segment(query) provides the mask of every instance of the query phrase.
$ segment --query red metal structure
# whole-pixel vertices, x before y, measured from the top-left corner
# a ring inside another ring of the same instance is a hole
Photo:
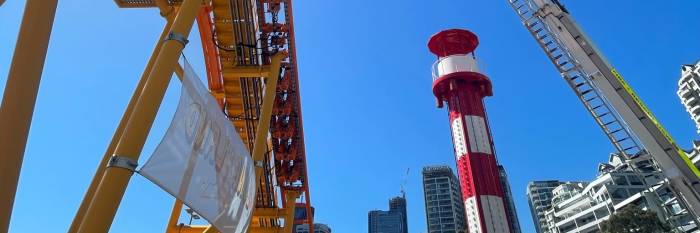
[[[431,52],[439,57],[433,68],[433,92],[437,99],[438,108],[443,107],[443,102],[447,102],[455,152],[467,219],[468,228],[470,233],[511,233],[511,227],[507,218],[504,199],[504,195],[500,181],[495,152],[484,106],[483,97],[492,96],[492,87],[489,78],[479,72],[473,51],[478,45],[478,37],[469,31],[458,29],[453,29],[440,32],[430,38],[428,45]]]

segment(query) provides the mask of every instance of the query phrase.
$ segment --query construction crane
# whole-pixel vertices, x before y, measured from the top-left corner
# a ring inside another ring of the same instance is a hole
[[[406,194],[405,189],[405,187],[407,183],[408,175],[409,177],[410,168],[407,168],[405,175],[400,187],[400,192],[402,197],[405,198]]]
[[[676,143],[626,82],[618,71],[610,64],[573,19],[566,8],[557,0],[508,0],[509,4],[516,12],[525,28],[529,31],[574,92],[618,151],[627,158],[632,159],[644,154],[649,154],[668,180],[668,185],[697,223],[700,206],[700,173],[684,152]]]

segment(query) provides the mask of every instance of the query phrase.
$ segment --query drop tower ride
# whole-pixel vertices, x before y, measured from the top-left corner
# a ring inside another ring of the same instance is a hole
[[[467,219],[467,225],[470,233],[511,233],[511,227],[507,218],[504,199],[504,194],[500,181],[493,143],[482,98],[492,95],[492,85],[488,77],[479,72],[474,53],[475,49],[478,45],[478,37],[470,31],[459,29],[451,29],[437,33],[430,38],[428,45],[431,52],[439,57],[433,67],[433,92],[437,99],[437,108],[443,108],[443,102],[447,102],[452,135],[460,182]]]

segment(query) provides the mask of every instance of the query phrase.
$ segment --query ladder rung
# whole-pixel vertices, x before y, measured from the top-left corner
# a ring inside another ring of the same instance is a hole
[[[581,92],[581,95],[584,95],[593,91],[593,89],[591,89]]]
[[[552,53],[558,50],[560,48],[556,47],[547,51],[549,51],[549,53]]]
[[[618,122],[615,120],[612,121],[604,124],[604,126],[608,126],[609,125]]]
[[[610,112],[605,112],[607,113],[604,113],[598,116],[598,118],[600,118],[610,114]]]
[[[550,41],[544,44],[545,48],[546,47],[554,43],[552,42],[554,41]]]
[[[530,12],[526,10],[527,11],[520,12],[519,15],[521,15],[521,16],[526,14]]]
[[[574,80],[580,77],[581,76],[575,75],[577,76],[573,76],[569,79],[573,81]]]
[[[567,64],[569,64],[569,62],[568,61],[564,61],[566,62],[558,63],[558,66],[563,66]]]
[[[595,110],[599,108],[605,106],[601,104],[602,105],[599,105],[595,107],[591,108],[591,110]]]
[[[515,9],[518,10],[519,10],[527,4],[523,4],[519,6]],[[516,1],[513,1],[514,4]]]
[[[543,28],[539,28],[541,29],[538,29],[534,31],[532,32],[536,34],[537,34],[543,30],[545,29]]]
[[[528,25],[528,26],[532,28],[533,27],[537,25],[538,23],[539,25],[539,21],[535,21],[535,22]]]
[[[609,133],[609,134],[613,134],[619,132],[623,130],[622,128],[615,130]]]
[[[563,54],[559,54],[561,55],[558,55],[553,58],[554,60],[558,60],[559,58],[563,57]]]
[[[526,18],[522,15],[519,14],[520,17],[523,18],[522,21],[523,23],[527,24],[527,22],[534,18],[534,19],[538,18],[534,16],[536,15],[530,15],[530,17]]]
[[[616,143],[618,143],[629,139],[631,138],[627,137],[616,141]]]
[[[625,151],[635,148],[637,148],[637,146],[631,146],[633,147],[629,147],[622,150]]]
[[[576,85],[574,86],[577,88],[582,86],[586,84],[585,82],[582,82]]]

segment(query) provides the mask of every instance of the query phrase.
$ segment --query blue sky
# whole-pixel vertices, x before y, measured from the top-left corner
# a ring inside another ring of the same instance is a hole
[[[312,201],[316,208],[316,220],[330,225],[336,233],[367,232],[367,211],[386,208],[390,197],[398,195],[406,169],[410,168],[406,188],[408,200],[409,230],[414,233],[426,232],[420,172],[422,166],[440,164],[455,165],[445,109],[436,109],[431,91],[430,67],[436,58],[425,47],[430,35],[447,28],[466,28],[478,34],[482,43],[476,51],[483,68],[494,84],[494,94],[486,102],[499,159],[508,171],[523,232],[534,232],[524,193],[527,182],[541,179],[586,180],[594,178],[596,164],[605,160],[613,148],[518,20],[505,1],[466,1],[444,0],[418,1],[312,1],[296,1],[294,5],[304,122]],[[122,114],[164,23],[155,9],[119,9],[110,1],[61,0],[59,4],[27,148],[11,225],[11,232],[64,232],[68,227],[86,188]],[[696,136],[693,124],[675,94],[680,65],[700,60],[700,33],[697,29],[697,15],[700,5],[697,1],[666,1],[662,4],[640,3],[634,0],[607,1],[603,0],[576,1],[563,0],[572,14],[680,144],[686,148]],[[111,232],[159,232],[163,230],[173,199],[140,176],[133,176]],[[4,88],[23,8],[24,1],[7,1],[0,9],[0,89]],[[179,85],[175,80],[170,88],[142,157],[147,158],[164,131],[177,103]],[[200,75],[204,74],[198,36],[194,33],[185,52]]]

